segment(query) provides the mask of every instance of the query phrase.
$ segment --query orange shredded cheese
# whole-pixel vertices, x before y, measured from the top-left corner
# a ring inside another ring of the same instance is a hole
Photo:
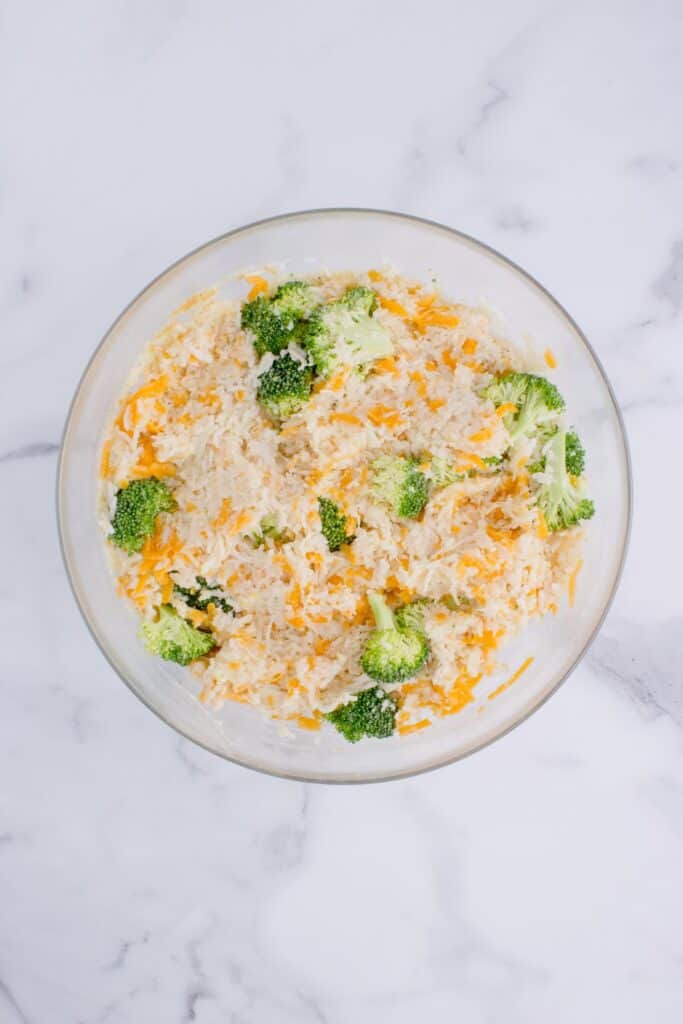
[[[384,280],[384,275],[380,272],[375,269],[370,269],[367,273],[368,278],[375,283],[379,282]]]
[[[487,470],[488,469],[487,465],[481,457],[473,453],[459,451],[457,454],[458,459],[464,462],[475,466],[483,470]]]
[[[413,724],[400,725],[396,731],[401,735],[407,735],[421,730],[428,727],[433,723],[428,719],[422,719]]]
[[[488,695],[488,700],[492,700],[513,685],[530,666],[535,659],[531,656],[526,659],[512,676]]]
[[[398,411],[391,408],[380,403],[368,410],[367,416],[375,426],[385,426],[392,429],[404,423]]]
[[[111,470],[109,458],[110,456],[111,444],[108,440],[102,447],[100,463],[100,477],[105,480],[109,477]]]
[[[517,409],[516,404],[510,402],[506,402],[497,407],[496,412],[496,416],[501,418],[506,415],[510,413],[516,413]]]
[[[268,290],[269,284],[265,278],[259,275],[245,275],[244,278],[251,286],[247,298],[248,302],[254,299],[260,294]]]
[[[544,352],[544,359],[546,363],[549,368],[553,369],[557,367],[557,361],[551,349],[547,348]]]
[[[541,539],[546,539],[549,535],[549,530],[543,512],[540,508],[537,508],[537,517],[538,521],[537,530],[537,536]]]
[[[131,470],[131,475],[135,480],[151,476],[162,478],[176,475],[176,466],[172,463],[158,462],[156,451],[152,439],[145,435],[140,435],[139,445],[142,452],[135,467]]]
[[[583,564],[583,560],[579,560],[569,577],[568,586],[568,598],[570,607],[573,607],[575,602],[576,587],[578,575],[582,568]]]
[[[237,517],[235,521],[231,526],[229,531],[230,535],[235,535],[248,526],[251,520],[251,514],[246,511],[242,511]]]
[[[375,372],[381,374],[388,373],[394,376],[399,376],[399,372],[394,356],[389,356],[376,360],[373,364],[373,368]]]
[[[321,726],[320,719],[303,716],[297,716],[297,723],[300,728],[310,731],[315,731],[320,730]]]
[[[357,426],[362,426],[362,422],[359,417],[353,414],[342,412],[335,412],[330,415],[330,422],[339,422]]]
[[[457,359],[453,355],[450,349],[445,349],[442,353],[442,362],[448,367],[454,371],[457,367]]]
[[[490,428],[484,428],[470,435],[469,436],[468,440],[475,443],[483,442],[490,439],[493,433]]]
[[[225,525],[229,518],[232,508],[232,503],[230,498],[222,499],[221,508],[217,517],[212,522],[212,526],[217,527]]]
[[[380,296],[380,303],[385,310],[406,320],[410,319],[410,315],[402,304],[395,300],[384,296]]]
[[[472,355],[476,352],[478,345],[477,339],[469,338],[469,337],[464,340],[462,347],[463,352],[468,355]]]
[[[427,394],[427,387],[425,379],[422,373],[416,370],[417,371],[410,371],[408,375],[410,380],[417,384],[417,391],[421,398],[426,398]]]

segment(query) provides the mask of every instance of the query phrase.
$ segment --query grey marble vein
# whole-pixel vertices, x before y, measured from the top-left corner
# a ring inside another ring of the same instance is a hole
[[[20,461],[29,459],[42,458],[54,454],[59,451],[59,444],[52,442],[33,442],[20,447],[8,450],[0,453],[0,463]]]

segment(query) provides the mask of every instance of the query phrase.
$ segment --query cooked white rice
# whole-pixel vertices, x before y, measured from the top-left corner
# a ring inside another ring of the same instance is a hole
[[[309,278],[325,299],[337,298],[350,284],[370,285],[381,298],[375,316],[390,331],[395,355],[377,363],[369,376],[342,370],[316,389],[312,399],[278,431],[263,413],[255,397],[257,377],[274,357],[258,360],[249,337],[240,328],[240,301],[222,302],[213,291],[191,298],[144,350],[103,445],[99,516],[104,536],[109,536],[116,492],[127,481],[152,474],[168,480],[179,510],[160,517],[154,537],[134,556],[107,544],[120,590],[149,619],[164,601],[216,635],[217,652],[190,667],[202,683],[201,699],[215,706],[228,699],[257,705],[268,714],[317,729],[322,714],[371,684],[359,666],[359,654],[372,624],[366,593],[382,590],[394,604],[418,596],[436,599],[424,611],[433,654],[421,675],[400,687],[400,731],[406,732],[466,706],[480,678],[495,668],[496,648],[534,616],[556,611],[572,584],[578,564],[579,530],[548,535],[530,499],[524,447],[518,448],[502,473],[481,473],[433,493],[419,521],[398,520],[370,495],[368,466],[379,454],[426,452],[475,471],[484,457],[499,455],[508,447],[507,433],[492,404],[478,395],[492,374],[508,369],[539,369],[491,330],[485,311],[447,302],[432,289],[389,272],[337,274]],[[354,543],[332,554],[320,530],[317,496],[332,497],[360,528]],[[198,574],[221,585],[238,612],[236,618],[212,606],[205,612],[188,610],[171,583],[192,587]],[[254,547],[248,537],[271,512],[295,535],[284,547]],[[440,602],[444,595],[470,599],[466,609],[452,612]]]

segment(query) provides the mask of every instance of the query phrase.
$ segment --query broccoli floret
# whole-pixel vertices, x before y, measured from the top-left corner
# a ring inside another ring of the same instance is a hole
[[[426,475],[418,469],[419,460],[412,456],[408,457],[390,456],[386,455],[376,459],[372,466],[373,472],[373,491],[377,498],[389,505],[397,516],[414,519],[419,516],[427,502],[429,494],[429,481]]]
[[[272,419],[280,421],[299,411],[310,397],[312,385],[312,371],[311,367],[294,359],[288,352],[277,357],[269,369],[258,377],[257,398]]]
[[[482,393],[484,397],[489,398],[497,407],[503,404],[511,403],[517,407],[517,411],[506,414],[503,421],[512,439],[517,439],[523,436],[533,436],[545,425],[557,420],[565,405],[563,398],[555,385],[546,379],[532,374],[512,372],[503,375],[487,386]]]
[[[543,513],[548,529],[554,531],[571,528],[582,520],[589,519],[594,515],[594,503],[584,495],[581,481],[574,482],[568,470],[567,463],[568,452],[566,431],[560,428],[548,443],[546,452],[545,473],[549,480],[541,485],[538,492],[537,503]],[[570,458],[575,459],[575,451]]]
[[[318,497],[318,508],[322,532],[328,544],[329,550],[333,552],[338,551],[345,544],[350,544],[355,539],[355,535],[347,535],[347,516],[342,512],[337,504],[330,499],[323,497]]]
[[[252,533],[248,538],[254,548],[258,548],[262,546],[267,546],[268,541],[272,541],[273,545],[277,547],[290,543],[294,540],[294,535],[285,527],[280,529],[278,517],[275,513],[269,513],[260,519],[260,531]]]
[[[257,355],[261,356],[268,351],[276,354],[288,345],[296,322],[291,318],[283,319],[272,307],[270,300],[261,295],[242,307],[241,324],[242,328],[250,330],[254,336],[254,345]]]
[[[196,576],[196,582],[197,586],[193,588],[186,588],[174,583],[173,589],[175,593],[180,595],[188,607],[205,612],[212,603],[226,614],[235,614],[234,607],[222,596],[223,590],[219,584],[210,585],[203,576]]]
[[[398,607],[394,613],[394,617],[396,624],[399,629],[406,629],[413,630],[426,635],[425,628],[424,609],[432,603],[430,598],[419,597]]]
[[[361,667],[366,674],[376,681],[385,684],[400,683],[416,675],[423,667],[430,655],[430,643],[422,629],[417,629],[409,625],[399,626],[381,594],[372,593],[367,596],[375,619],[376,627],[368,638],[361,659]]]
[[[571,431],[566,433],[566,454],[565,461],[567,472],[574,476],[581,476],[584,470],[585,460],[585,451],[581,442],[576,432]],[[527,464],[527,471],[531,474],[541,473],[545,471],[546,463],[546,456],[542,454],[533,462]],[[553,436],[557,428],[553,432],[548,435],[548,439]]]
[[[310,284],[296,280],[283,283],[277,288],[270,301],[272,309],[280,316],[283,321],[304,319],[310,316],[316,305],[316,296]]]
[[[117,492],[115,509],[112,521],[113,533],[109,536],[112,543],[131,554],[141,551],[146,539],[154,533],[158,515],[164,512],[172,512],[177,508],[177,504],[168,486],[155,476],[131,481],[128,485]]]
[[[349,742],[354,743],[365,737],[384,738],[391,736],[395,729],[395,720],[398,707],[397,697],[387,693],[380,687],[374,687],[358,694],[353,701],[338,707],[324,716]]]
[[[347,290],[339,303],[345,305],[355,311],[365,313],[372,316],[377,307],[377,296],[373,289],[362,286],[355,286]]]
[[[171,605],[161,605],[158,620],[143,623],[139,633],[148,651],[170,661],[183,665],[187,665],[211,652],[216,644],[211,634],[197,629],[179,615]]]
[[[299,339],[301,332],[301,321],[312,313],[315,305],[315,294],[309,284],[299,281],[292,281],[279,286],[271,297],[259,296],[242,307],[241,326],[254,334],[254,346],[259,357],[268,351],[277,354],[292,341]]]
[[[573,431],[568,431],[566,437],[566,467],[568,472],[572,475],[578,477],[583,474],[585,465],[585,450],[577,433]]]
[[[317,307],[306,326],[300,342],[312,357],[317,373],[326,378],[340,365],[357,366],[392,353],[393,347],[388,331],[371,316],[376,300],[372,291],[360,287],[351,289],[338,301]]]

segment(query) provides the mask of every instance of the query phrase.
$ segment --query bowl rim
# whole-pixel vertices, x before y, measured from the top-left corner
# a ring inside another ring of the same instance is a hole
[[[139,291],[114,319],[101,338],[84,367],[69,405],[60,441],[55,493],[59,547],[69,586],[82,618],[95,644],[110,666],[135,697],[159,719],[185,739],[228,762],[270,777],[305,783],[339,786],[390,782],[419,776],[454,764],[482,750],[501,739],[526,721],[542,707],[567,680],[584,658],[599,632],[612,605],[622,577],[631,538],[633,511],[633,475],[629,443],[623,416],[613,388],[604,367],[584,332],[562,304],[530,273],[492,246],[467,233],[435,220],[397,211],[367,207],[317,207],[283,213],[256,220],[222,233],[192,249],[168,265]],[[216,750],[190,735],[170,720],[138,691],[109,655],[100,642],[95,624],[91,622],[78,593],[70,565],[64,530],[64,454],[68,446],[74,411],[89,372],[114,329],[143,296],[153,289],[159,281],[187,261],[213,246],[266,225],[313,217],[324,217],[330,215],[371,215],[406,221],[448,234],[492,256],[533,285],[570,325],[586,349],[603,381],[614,411],[624,454],[626,493],[626,521],[621,552],[608,597],[588,638],[570,666],[550,690],[510,724],[468,749],[425,766],[388,773],[376,777],[328,778],[294,772],[274,770]]]

